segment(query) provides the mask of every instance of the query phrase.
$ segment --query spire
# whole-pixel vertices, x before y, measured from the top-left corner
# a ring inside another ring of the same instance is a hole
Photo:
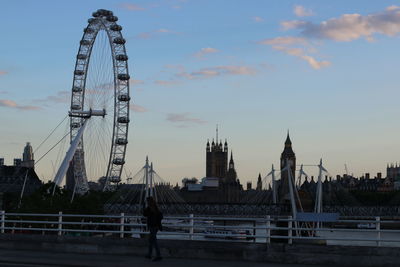
[[[218,143],[218,123],[216,126],[216,143]]]
[[[287,134],[287,138],[285,142],[285,146],[291,146],[292,144],[291,139],[290,141],[289,131],[288,129]]]
[[[229,169],[234,169],[234,166],[233,153],[231,149],[231,154],[229,164]]]

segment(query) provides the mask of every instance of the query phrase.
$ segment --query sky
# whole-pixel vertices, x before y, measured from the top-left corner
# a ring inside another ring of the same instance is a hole
[[[288,129],[299,164],[314,165],[322,158],[324,166],[332,176],[345,173],[345,163],[349,172],[359,176],[368,172],[373,177],[378,171],[386,176],[386,164],[399,162],[399,110],[400,28],[400,1],[365,1],[357,0],[336,1],[194,0],[116,1],[95,0],[79,1],[22,0],[9,1],[2,0],[0,58],[0,157],[4,157],[6,165],[11,165],[14,158],[21,157],[25,142],[31,142],[34,150],[68,113],[74,66],[82,31],[93,12],[100,8],[112,10],[119,20],[126,43],[131,81],[131,118],[124,176],[140,170],[147,154],[161,178],[174,184],[186,177],[205,177],[205,146],[208,139],[215,138],[215,128],[218,123],[220,139],[226,140],[232,150],[239,179],[244,184],[268,173],[273,163],[277,167]],[[57,147],[37,163],[36,170],[42,181],[51,180],[67,145]],[[35,152],[35,160],[41,158],[64,133],[60,130]],[[316,167],[307,167],[310,174],[318,173]]]

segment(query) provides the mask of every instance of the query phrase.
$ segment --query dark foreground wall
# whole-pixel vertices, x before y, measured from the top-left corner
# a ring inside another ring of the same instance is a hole
[[[312,244],[296,244],[292,245],[282,244],[273,244],[269,245],[263,244],[222,242],[169,240],[159,240],[159,243],[162,248],[162,253],[164,257],[201,259],[212,259],[228,261],[234,261],[236,260],[254,262],[296,263],[307,264],[354,266],[399,266],[400,258],[400,248],[379,248],[357,247],[331,246]],[[0,248],[4,249],[23,250],[41,250],[57,252],[107,254],[130,254],[142,256],[146,253],[147,240],[143,239],[121,239],[117,238],[89,237],[50,236],[34,235],[21,235],[2,234],[0,237]]]

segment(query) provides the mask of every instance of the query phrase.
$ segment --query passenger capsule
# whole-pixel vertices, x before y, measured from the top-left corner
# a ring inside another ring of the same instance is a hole
[[[128,56],[124,54],[118,54],[117,56],[116,54],[116,59],[120,61],[127,61],[128,60]]]
[[[129,74],[118,74],[118,79],[121,80],[129,80],[130,78]]]
[[[113,43],[123,45],[121,44],[125,44],[125,42],[126,42],[124,38],[117,37],[117,39],[116,37],[113,41]]]
[[[82,70],[75,70],[74,73],[76,75],[83,75],[84,73],[84,71]]]
[[[108,16],[107,15],[106,20],[110,22],[114,22],[118,21],[118,17],[114,16]]]
[[[88,59],[87,58],[87,55],[85,54],[78,54],[77,57],[77,59],[84,60]]]
[[[71,109],[74,110],[79,110],[80,109],[80,105],[76,104],[75,104],[71,106]]]
[[[96,22],[98,20],[95,18],[89,18],[88,21],[89,24]]]
[[[91,43],[91,41],[89,40],[81,40],[80,43],[82,45],[90,45]]]
[[[129,121],[130,121],[128,117],[120,117],[116,120],[120,123],[129,123]]]
[[[89,27],[85,28],[84,27],[84,32],[90,34],[94,32],[94,29],[93,29]]]
[[[98,9],[97,12],[99,15],[103,15],[108,12],[106,11],[108,10],[102,9]]]
[[[121,181],[120,177],[118,176],[113,176],[109,178],[109,181],[115,183],[117,183]]]
[[[77,86],[74,86],[72,89],[73,92],[81,92],[82,90],[82,88]]]
[[[118,165],[122,165],[126,162],[122,159],[120,158],[115,158],[113,161],[114,164]]]
[[[131,99],[129,95],[125,94],[121,94],[123,95],[119,95],[118,98],[119,101],[129,101]]]
[[[112,16],[113,14],[113,12],[108,10],[103,9],[100,9],[96,11],[100,14],[98,15],[105,16]]]
[[[116,140],[116,144],[119,145],[126,145],[128,143],[127,139],[123,138],[117,138]]]
[[[110,28],[112,31],[121,31],[122,30],[122,26],[115,24],[113,25],[111,25]]]

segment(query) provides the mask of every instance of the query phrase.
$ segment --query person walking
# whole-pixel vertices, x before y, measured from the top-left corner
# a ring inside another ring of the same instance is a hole
[[[162,231],[162,226],[161,222],[163,218],[163,214],[160,211],[153,197],[149,197],[145,200],[147,200],[147,206],[143,211],[143,216],[145,216],[147,220],[147,226],[150,233],[149,237],[149,241],[148,254],[146,254],[146,258],[147,258],[151,259],[153,247],[155,248],[156,253],[156,257],[152,259],[154,261],[158,261],[162,260],[159,247],[157,241],[157,233],[159,230]]]

